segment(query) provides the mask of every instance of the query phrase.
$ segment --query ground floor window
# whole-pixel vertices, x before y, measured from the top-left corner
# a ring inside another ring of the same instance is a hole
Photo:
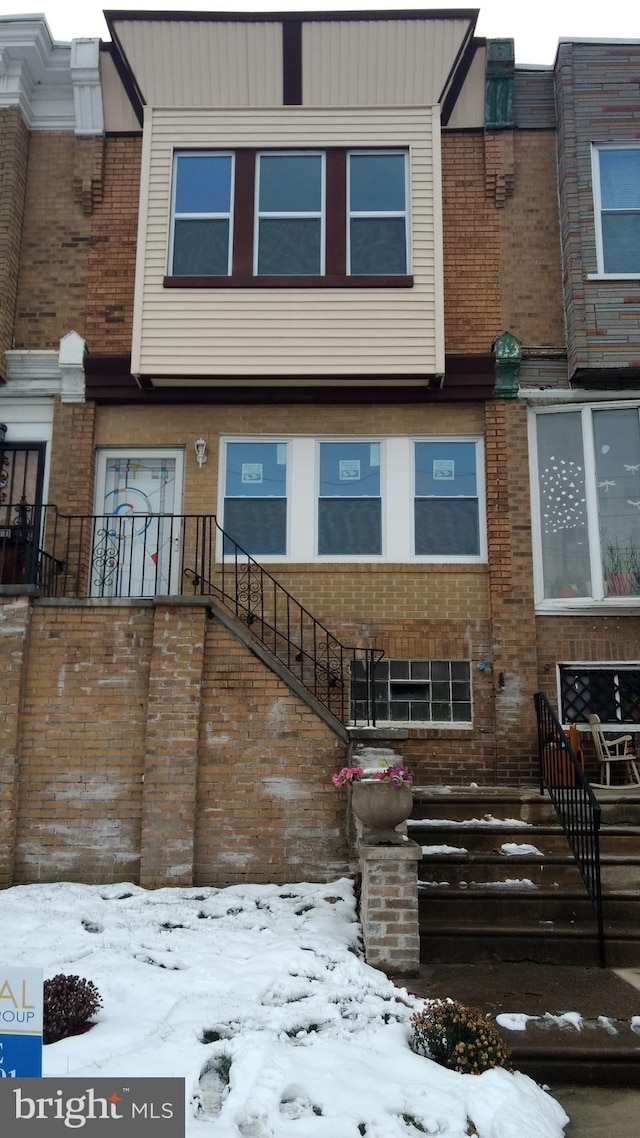
[[[373,688],[377,721],[410,724],[449,725],[470,724],[472,720],[470,665],[468,661],[432,660],[384,659],[377,662],[374,669]],[[352,673],[352,716],[356,721],[366,716],[369,691],[369,680],[364,662],[355,662]]]
[[[604,728],[614,729],[623,725],[634,726],[640,731],[640,663],[620,663],[601,665],[562,665],[559,672],[561,717],[563,723],[576,724],[587,723],[589,714],[598,714]]]
[[[582,602],[592,600],[640,599],[640,405],[547,409],[536,414],[537,506],[538,524],[536,591],[538,601]]]
[[[219,513],[225,533],[224,552],[228,557],[238,547],[259,559],[298,561],[385,561],[478,562],[486,560],[482,439],[474,438],[358,438],[324,439],[299,437],[284,439],[223,439],[221,444]]]

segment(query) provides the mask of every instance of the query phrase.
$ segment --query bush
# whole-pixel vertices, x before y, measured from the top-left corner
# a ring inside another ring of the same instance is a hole
[[[48,1044],[73,1035],[79,1034],[86,1030],[90,1019],[102,1006],[102,1000],[96,986],[90,981],[75,975],[58,974],[51,979],[44,981],[44,1003],[43,1042]]]
[[[413,1033],[410,1042],[412,1050],[460,1073],[479,1074],[491,1068],[498,1066],[511,1070],[509,1049],[488,1016],[476,1009],[470,1008],[452,1000],[442,1001],[438,1000],[432,1002],[411,1017]]]

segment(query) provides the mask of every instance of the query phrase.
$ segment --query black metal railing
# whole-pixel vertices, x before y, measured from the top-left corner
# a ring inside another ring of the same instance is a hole
[[[537,719],[540,793],[548,792],[573,853],[596,916],[598,943],[599,966],[606,967],[599,834],[601,822],[601,807],[567,735],[564,731],[547,698],[543,693],[536,693],[534,697]]]
[[[376,725],[376,664],[385,653],[370,646],[346,646],[320,622],[271,574],[219,526],[216,515],[123,514],[117,515],[65,515],[49,504],[31,512],[29,527],[22,526],[19,542],[17,531],[0,533],[0,584],[35,584],[46,596],[61,597],[133,598],[187,594],[212,596],[235,616],[314,697],[344,724]]]

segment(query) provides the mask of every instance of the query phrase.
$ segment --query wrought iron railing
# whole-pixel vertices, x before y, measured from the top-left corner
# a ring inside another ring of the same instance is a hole
[[[344,724],[376,725],[376,664],[384,652],[369,646],[345,646],[271,574],[219,526],[216,515],[65,515],[54,506],[43,506],[29,513],[29,525],[0,532],[0,584],[35,584],[44,595],[56,597],[138,598],[162,595],[209,595],[240,620],[277,660],[323,705]]]
[[[601,820],[601,807],[567,735],[564,731],[547,698],[543,693],[536,693],[534,697],[537,719],[540,793],[548,792],[573,853],[595,913],[597,924],[599,966],[606,967],[599,835]]]

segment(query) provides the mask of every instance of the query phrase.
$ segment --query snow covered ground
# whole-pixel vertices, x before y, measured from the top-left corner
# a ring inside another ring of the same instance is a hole
[[[90,1032],[45,1047],[43,1074],[53,1076],[177,1076],[186,1078],[187,1138],[415,1138],[422,1134],[451,1138],[561,1138],[568,1119],[558,1103],[525,1075],[494,1069],[480,1076],[458,1075],[409,1050],[409,1016],[424,1004],[362,961],[351,881],[345,879],[329,884],[145,890],[132,885],[87,886],[67,883],[16,887],[3,892],[0,958],[7,965],[42,966],[46,978],[60,972],[83,976],[95,982],[105,1002]]]

